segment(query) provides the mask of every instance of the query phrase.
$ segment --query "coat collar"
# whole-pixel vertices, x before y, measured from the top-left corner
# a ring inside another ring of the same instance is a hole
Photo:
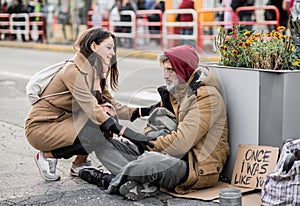
[[[172,94],[176,99],[180,99],[181,98],[187,93],[189,98],[192,94],[196,94],[198,88],[199,88],[201,81],[200,82],[201,71],[197,69],[191,76],[188,81],[188,82],[183,83],[175,87],[174,93]]]
[[[92,66],[88,60],[82,53],[78,52],[76,52],[76,54],[71,58],[71,62],[72,60],[76,65],[77,67],[80,71],[81,72],[85,74],[87,74],[93,72]]]
[[[78,52],[69,60],[74,62],[77,68],[80,72],[81,73],[85,75],[87,79],[87,83],[91,91],[92,91],[93,87],[94,77],[94,72],[93,67],[88,60],[82,53]]]
[[[196,94],[198,87],[200,86],[201,80],[200,81],[201,72],[200,70],[196,70],[193,74],[189,80],[188,87],[188,96],[189,98],[192,94]]]

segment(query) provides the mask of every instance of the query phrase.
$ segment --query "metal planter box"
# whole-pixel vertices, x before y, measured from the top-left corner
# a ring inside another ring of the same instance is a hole
[[[273,146],[281,148],[283,141],[288,138],[300,138],[300,71],[289,71],[285,70],[281,71],[264,70],[244,68],[227,67],[209,64],[208,67],[213,70],[217,77],[220,85],[220,89],[225,101],[228,115],[229,137],[231,152],[231,156],[224,170],[224,175],[231,180],[231,176],[239,144],[248,144]]]

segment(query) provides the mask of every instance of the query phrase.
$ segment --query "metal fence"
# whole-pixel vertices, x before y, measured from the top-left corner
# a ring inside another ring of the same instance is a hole
[[[159,10],[139,10],[135,12],[130,10],[120,12],[121,18],[123,15],[130,16],[130,21],[116,21],[111,18],[109,11],[89,11],[87,17],[87,28],[96,27],[102,27],[114,32],[117,37],[130,39],[133,47],[138,48],[140,39],[146,40],[153,39],[158,39],[162,48],[166,48],[174,41],[191,41],[201,49],[203,48],[203,41],[208,40],[212,40],[215,34],[212,32],[207,33],[204,29],[218,29],[225,26],[237,24],[250,25],[254,26],[259,25],[267,26],[272,25],[278,27],[280,15],[276,6],[248,6],[246,7],[239,7],[235,12],[230,8],[204,8],[197,11],[197,12],[193,9],[179,9],[167,10],[163,13]],[[12,34],[19,34],[24,35],[27,41],[32,40],[31,36],[37,34],[42,37],[42,42],[44,42],[45,36],[45,23],[43,14],[39,13],[27,14],[8,14],[0,13],[0,33],[8,35],[11,40]],[[276,15],[276,19],[267,21],[267,20],[240,21],[238,18],[239,13],[246,10],[255,12],[258,11],[274,10]],[[204,16],[211,15],[215,16],[216,12],[230,12],[232,17],[232,21],[219,21],[215,19],[208,20]],[[188,22],[182,22],[176,21],[176,15],[187,14],[193,15],[192,21]],[[183,28],[191,28],[191,33],[183,35],[180,31]],[[158,21],[151,21],[150,15],[158,15],[159,19]],[[159,28],[154,34],[149,27],[154,27]]]

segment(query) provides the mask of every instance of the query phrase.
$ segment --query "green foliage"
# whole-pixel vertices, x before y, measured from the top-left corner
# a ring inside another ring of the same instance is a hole
[[[215,41],[216,47],[219,50],[221,57],[219,64],[226,66],[240,67],[264,69],[275,70],[292,70],[299,69],[300,63],[300,48],[299,37],[295,37],[294,33],[300,34],[300,27],[298,23],[294,31],[293,35],[286,35],[286,28],[281,26],[277,28],[277,31],[273,31],[269,33],[255,33],[255,31],[241,30],[239,26],[233,28],[233,32],[228,34],[224,28],[221,29]]]

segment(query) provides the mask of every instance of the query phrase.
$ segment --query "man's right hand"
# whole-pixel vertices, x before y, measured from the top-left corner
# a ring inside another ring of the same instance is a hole
[[[129,128],[127,128],[124,130],[123,137],[124,137],[131,141],[133,143],[138,147],[140,153],[143,153],[146,149],[147,151],[149,150],[148,147],[153,148],[154,146],[153,144],[148,141],[152,139],[150,139],[146,136],[140,133],[138,133]]]
[[[141,133],[136,132],[129,128],[127,128],[119,124],[113,117],[109,117],[107,120],[100,125],[100,129],[103,131],[109,131],[119,136],[123,136],[125,138],[129,140],[136,145],[141,153],[142,153],[146,150],[150,150],[146,147],[148,146],[152,148],[155,146],[153,144],[148,141],[152,139],[146,136]]]

